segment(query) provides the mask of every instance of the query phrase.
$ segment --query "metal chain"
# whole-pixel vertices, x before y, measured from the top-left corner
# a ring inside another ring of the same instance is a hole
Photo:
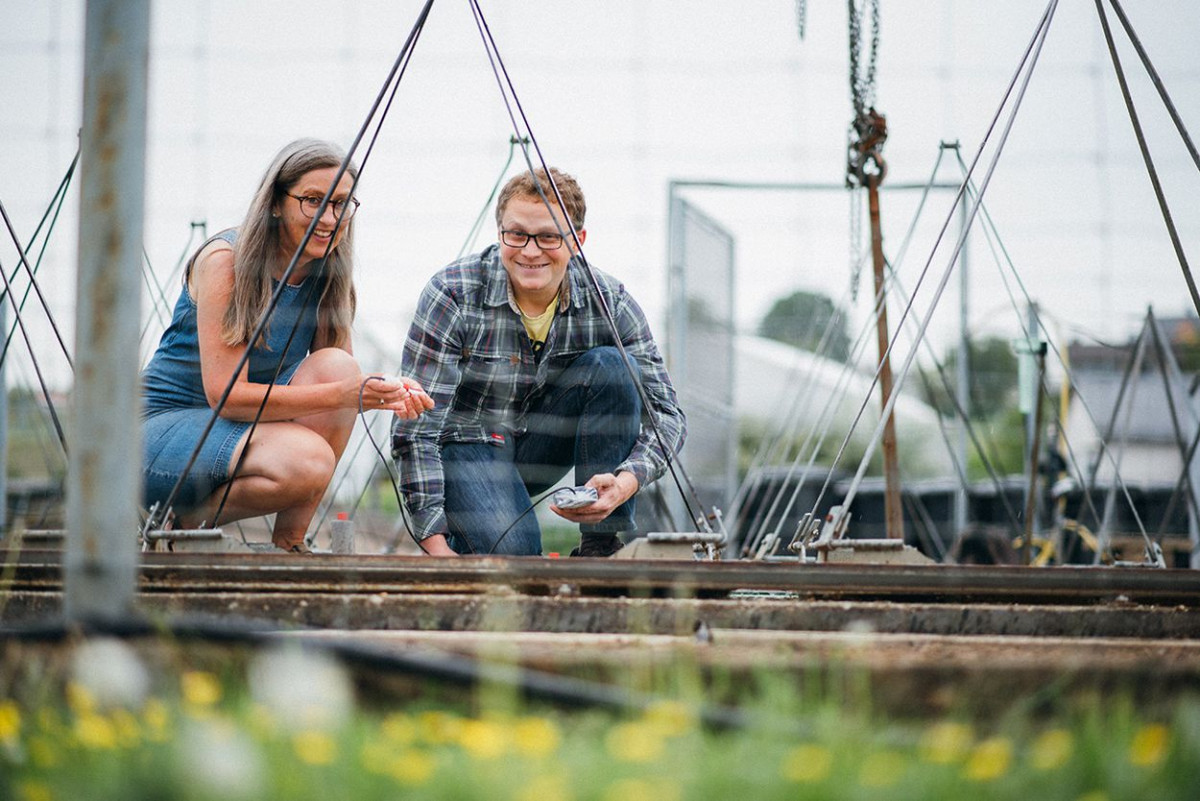
[[[850,267],[850,292],[852,305],[856,303],[859,291],[860,278],[864,261],[864,254],[862,232],[862,210],[864,198],[864,193],[862,187],[850,188],[848,195],[850,204],[849,215],[849,235],[850,245],[849,249]]]
[[[852,103],[857,117],[863,115],[867,109],[874,105],[875,95],[876,69],[879,35],[879,0],[863,0],[861,9],[857,4],[860,0],[848,0],[849,19],[850,81]],[[871,16],[871,39],[868,52],[868,59],[865,76],[861,74],[860,55],[862,47],[862,17],[868,10]]]
[[[796,0],[795,7],[798,36],[801,41],[805,39],[806,25],[806,0]]]
[[[879,0],[848,0],[849,49],[851,98],[854,110],[854,117],[848,133],[847,183],[850,187],[866,185],[869,173],[876,175],[881,184],[887,167],[882,157],[881,148],[887,137],[886,118],[875,110],[875,85],[879,35]],[[868,50],[865,75],[861,61],[863,15],[871,14],[871,39]]]

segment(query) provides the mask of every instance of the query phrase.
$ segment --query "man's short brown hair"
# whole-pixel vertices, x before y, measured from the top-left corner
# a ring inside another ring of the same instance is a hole
[[[556,202],[554,190],[543,168],[537,168],[532,175],[528,171],[524,171],[510,179],[500,192],[496,206],[496,222],[500,225],[506,205],[514,197],[541,199],[538,189],[539,184],[546,197],[552,204]],[[550,173],[561,197],[567,215],[576,230],[583,230],[586,214],[586,204],[583,193],[574,177],[551,166]]]

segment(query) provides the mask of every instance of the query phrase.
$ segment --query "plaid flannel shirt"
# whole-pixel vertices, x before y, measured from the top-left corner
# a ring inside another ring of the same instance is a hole
[[[495,435],[524,434],[526,413],[542,396],[547,385],[580,354],[595,347],[613,344],[611,331],[577,257],[571,260],[567,273],[568,284],[540,355],[535,357],[495,244],[480,253],[456,261],[433,276],[423,291],[403,350],[402,373],[419,381],[437,405],[414,421],[396,419],[393,425],[393,453],[400,467],[402,489],[418,538],[447,533],[441,448],[443,442],[490,442]],[[643,428],[629,456],[615,470],[633,472],[642,488],[664,474],[668,460],[681,449],[686,433],[686,421],[642,310],[617,279],[593,268],[625,349],[640,368],[640,380],[651,408],[643,410]],[[644,419],[652,412],[663,444]]]

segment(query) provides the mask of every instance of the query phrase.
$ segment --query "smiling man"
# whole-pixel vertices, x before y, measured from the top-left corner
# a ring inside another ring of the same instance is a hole
[[[505,185],[497,201],[498,242],[437,272],[425,287],[405,344],[402,371],[421,383],[437,405],[418,421],[396,420],[393,429],[394,454],[401,468],[403,494],[424,549],[432,555],[483,554],[538,555],[543,546],[531,498],[551,488],[573,469],[573,483],[595,489],[596,501],[573,508],[550,505],[555,514],[580,525],[581,542],[571,555],[606,557],[623,547],[621,535],[634,532],[635,494],[660,476],[684,442],[685,419],[642,310],[617,279],[593,268],[600,298],[577,251],[586,238],[584,195],[573,177],[553,168],[515,176]],[[620,335],[621,349],[614,342],[613,327]]]

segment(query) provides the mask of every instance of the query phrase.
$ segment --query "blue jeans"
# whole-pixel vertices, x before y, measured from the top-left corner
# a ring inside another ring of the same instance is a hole
[[[540,555],[542,534],[530,498],[551,488],[573,467],[575,485],[582,485],[595,474],[610,473],[630,454],[640,431],[641,402],[637,388],[616,347],[606,346],[586,351],[566,368],[527,415],[525,432],[500,431],[504,439],[486,443],[443,443],[442,458],[445,480],[445,510],[450,531],[449,545],[461,554]],[[635,498],[630,498],[600,523],[581,525],[581,533],[634,531]]]

